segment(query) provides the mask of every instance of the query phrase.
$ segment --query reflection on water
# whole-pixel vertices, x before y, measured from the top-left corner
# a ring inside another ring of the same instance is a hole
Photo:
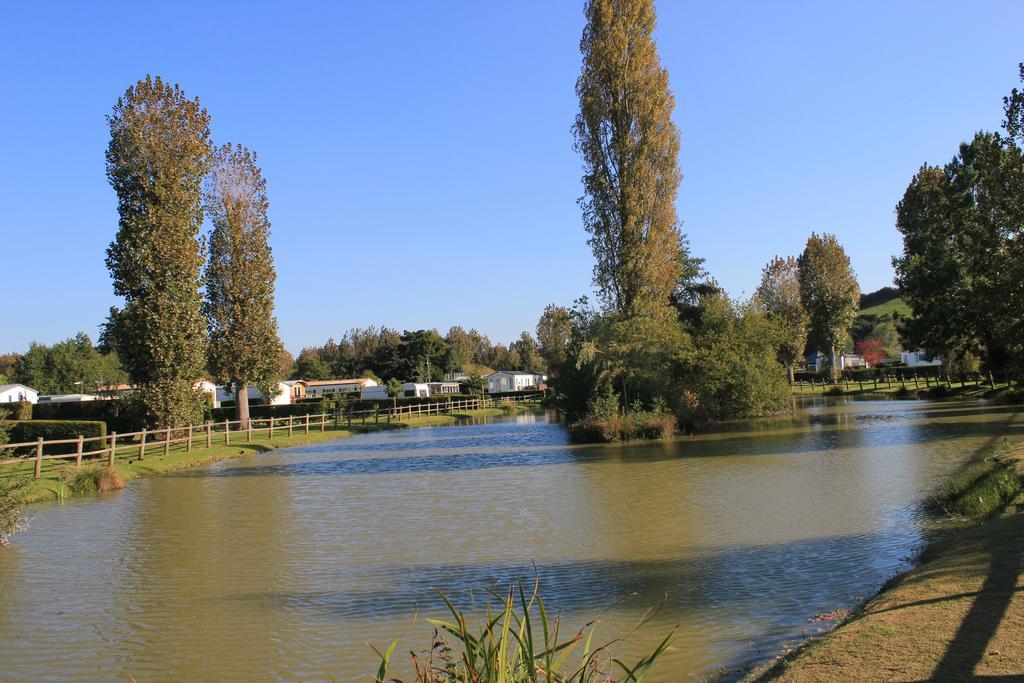
[[[815,631],[808,617],[856,602],[905,565],[929,523],[921,499],[970,456],[1024,430],[1016,409],[971,403],[819,402],[806,403],[791,419],[728,425],[717,432],[667,443],[602,446],[569,445],[564,429],[546,415],[528,415],[464,425],[382,433],[282,451],[136,482],[114,495],[34,508],[31,529],[0,555],[0,632],[4,640],[0,679],[159,680],[229,679],[368,680],[374,660],[366,642],[384,643],[407,632],[398,652],[428,645],[430,632],[422,617],[439,615],[437,589],[465,604],[483,607],[483,588],[538,576],[547,602],[573,628],[600,615],[599,637],[623,635],[646,608],[661,605],[660,613],[616,652],[638,657],[678,622],[677,646],[662,665],[663,680],[678,680],[769,655],[783,643]]]

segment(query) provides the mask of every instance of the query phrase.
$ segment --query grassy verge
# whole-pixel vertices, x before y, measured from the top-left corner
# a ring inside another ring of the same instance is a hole
[[[398,421],[362,424],[356,421],[350,426],[342,424],[337,428],[329,426],[323,431],[311,429],[309,435],[297,427],[290,437],[284,429],[269,440],[266,436],[254,437],[252,442],[247,442],[244,433],[232,433],[230,444],[223,444],[224,433],[214,435],[214,444],[208,449],[204,442],[195,444],[191,452],[182,445],[174,445],[165,456],[159,443],[147,446],[144,459],[138,460],[138,446],[119,446],[114,472],[124,481],[207,464],[221,460],[258,454],[276,449],[303,445],[347,437],[359,433],[426,426],[451,424],[466,419],[497,416],[505,413],[500,407],[441,415],[408,416]],[[54,500],[76,495],[75,487],[68,486],[66,471],[74,468],[74,460],[45,460],[40,479],[30,481],[27,492],[27,503]],[[0,467],[0,483],[22,476],[32,477],[34,463],[30,460],[22,464]],[[83,464],[83,469],[106,463],[106,459]],[[81,487],[79,494],[95,493],[97,487]]]
[[[1024,497],[1021,493],[1021,482],[1024,477],[1024,449],[998,454],[990,461],[964,469],[935,499],[938,504],[961,517],[973,518],[929,544],[916,568],[890,581],[883,590],[838,628],[748,675],[746,681],[831,681],[924,680],[937,681],[1024,680],[1024,577]]]
[[[943,398],[948,397],[1002,399],[1019,402],[1021,397],[1019,390],[1011,389],[1006,383],[997,383],[994,388],[987,384],[977,385],[972,382],[964,384],[955,382],[950,385],[943,384],[926,387],[922,380],[916,389],[912,381],[904,386],[897,382],[892,383],[891,387],[881,383],[875,386],[873,382],[860,383],[852,381],[837,385],[817,385],[812,388],[805,385],[794,385],[791,392],[796,396],[851,396],[868,397],[875,396],[889,398]]]

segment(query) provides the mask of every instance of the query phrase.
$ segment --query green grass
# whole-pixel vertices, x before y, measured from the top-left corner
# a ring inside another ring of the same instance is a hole
[[[866,397],[874,396],[892,398],[944,398],[948,397],[1002,399],[1009,401],[1017,401],[1015,390],[1010,390],[1009,384],[997,382],[994,389],[985,383],[979,385],[972,382],[962,383],[954,382],[950,385],[943,384],[937,385],[933,379],[929,388],[923,379],[918,379],[918,386],[915,390],[914,381],[911,379],[906,382],[905,389],[898,380],[892,381],[891,386],[879,381],[876,388],[874,381],[863,381],[863,390],[857,381],[844,382],[839,385],[830,385],[816,384],[813,388],[808,385],[793,385],[791,389],[794,395],[812,395]]]
[[[895,298],[868,308],[862,309],[858,312],[858,316],[863,315],[874,315],[879,316],[887,314],[891,316],[896,312],[902,317],[912,317],[912,310],[904,301],[900,296]]]
[[[207,464],[221,460],[253,455],[277,449],[343,438],[359,433],[426,426],[452,424],[460,420],[502,415],[503,411],[498,407],[443,415],[407,416],[389,423],[368,421],[366,425],[356,420],[350,427],[343,423],[336,429],[329,424],[324,431],[311,427],[309,435],[297,425],[289,438],[286,429],[275,430],[274,439],[268,439],[265,431],[253,437],[252,442],[247,442],[245,432],[232,432],[229,444],[224,444],[224,433],[213,433],[213,446],[205,448],[205,435],[195,435],[192,452],[183,444],[173,445],[165,457],[162,444],[156,443],[147,444],[143,460],[138,459],[139,445],[118,445],[114,472],[124,481]],[[76,492],[73,475],[68,473],[69,468],[74,469],[74,459],[44,460],[41,479],[31,480],[27,495],[28,502],[58,500],[73,495],[85,495],[97,491],[83,482]],[[0,466],[0,483],[33,474],[34,461],[27,460],[21,464]],[[106,458],[83,462],[83,470],[107,463]]]

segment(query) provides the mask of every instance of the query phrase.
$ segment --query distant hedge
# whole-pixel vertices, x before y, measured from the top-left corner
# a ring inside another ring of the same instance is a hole
[[[34,441],[41,437],[45,440],[52,440],[75,439],[80,435],[87,438],[94,437],[105,437],[107,433],[107,426],[104,422],[95,420],[33,420],[17,420],[11,430],[10,442],[15,443]],[[76,451],[76,444],[58,444],[44,447],[44,454],[51,454],[72,453]],[[85,451],[97,450],[100,442],[92,441],[85,444]],[[18,450],[21,452],[32,451],[31,447]]]
[[[324,411],[323,401],[318,400],[314,402],[307,402],[279,405],[271,405],[263,404],[250,406],[250,417],[258,419],[276,418],[292,416],[317,415]],[[235,420],[237,416],[237,409],[234,405],[212,409],[211,414],[213,421],[220,422],[227,420]]]
[[[140,403],[122,398],[117,399],[74,402],[50,402],[36,403],[32,409],[32,421],[45,420],[80,420],[104,422],[108,431],[116,431],[120,433],[128,433],[140,430],[143,424]]]

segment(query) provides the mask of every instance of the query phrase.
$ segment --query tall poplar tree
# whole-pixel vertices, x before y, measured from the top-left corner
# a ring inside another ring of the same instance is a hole
[[[833,380],[838,378],[840,368],[836,360],[836,348],[840,346],[859,309],[860,290],[848,256],[834,235],[812,233],[798,262],[801,299],[810,319],[811,331],[815,338],[828,349]]]
[[[761,282],[756,294],[763,304],[767,317],[775,323],[780,333],[779,356],[787,371],[790,384],[794,379],[794,366],[803,354],[808,335],[809,317],[802,303],[798,262],[794,257],[781,258],[776,256],[763,270]]]
[[[626,318],[665,313],[687,260],[674,202],[682,175],[678,166],[679,132],[671,117],[675,104],[666,70],[662,67],[652,34],[657,20],[652,0],[587,0],[585,7],[586,24],[580,45],[584,64],[575,88],[581,105],[574,127],[575,147],[584,160],[584,195],[580,200],[584,222],[595,257],[594,281],[606,309]]]
[[[209,366],[217,381],[230,384],[236,396],[237,415],[243,429],[249,422],[248,386],[256,386],[268,397],[279,373],[282,348],[274,315],[274,288],[276,277],[272,254],[268,241],[270,230],[265,180],[256,162],[256,155],[243,146],[224,145],[215,151],[205,194],[206,204],[213,226],[209,239],[209,258],[206,270],[206,300],[204,304],[210,343]]]
[[[106,155],[107,176],[118,197],[119,229],[107,252],[106,262],[112,276],[115,294],[124,297],[124,308],[112,308],[104,337],[114,346],[133,383],[138,384],[149,422],[159,425],[184,425],[198,420],[202,413],[201,395],[193,386],[203,373],[206,359],[206,340],[199,288],[204,254],[197,238],[203,218],[202,181],[210,165],[209,116],[197,99],[189,99],[179,87],[148,76],[127,89],[108,118],[111,136]]]

